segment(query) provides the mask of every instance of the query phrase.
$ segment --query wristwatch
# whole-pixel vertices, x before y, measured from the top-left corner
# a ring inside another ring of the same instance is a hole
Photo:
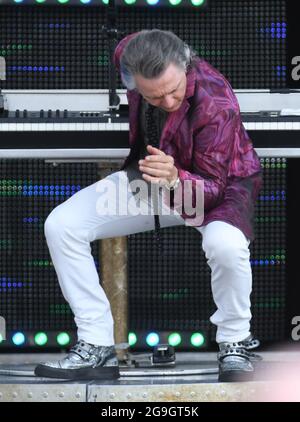
[[[178,176],[177,179],[174,181],[163,186],[165,187],[169,190],[173,191],[174,190],[179,186],[180,180]]]

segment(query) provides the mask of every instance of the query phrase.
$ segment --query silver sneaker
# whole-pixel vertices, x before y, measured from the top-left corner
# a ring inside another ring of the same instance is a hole
[[[231,342],[233,343],[225,342],[219,344],[220,352],[218,353],[219,371],[219,382],[233,382],[252,381],[254,376],[254,369],[253,362],[256,362],[262,359],[260,356],[249,351],[252,350],[260,345],[259,341],[251,336],[240,342]]]
[[[120,377],[118,362],[114,346],[98,346],[87,343],[80,339],[70,351],[66,357],[58,361],[39,364],[35,369],[35,375],[41,377],[45,377],[61,379],[76,380],[99,380],[97,379],[106,380],[116,379]]]

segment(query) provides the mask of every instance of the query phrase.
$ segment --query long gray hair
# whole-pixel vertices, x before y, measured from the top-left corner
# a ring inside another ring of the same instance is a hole
[[[125,47],[120,59],[121,78],[123,83],[129,91],[136,88],[134,75],[138,74],[148,79],[153,79],[159,77],[171,63],[186,71],[192,59],[196,54],[193,50],[171,31],[165,31],[157,29],[151,30],[143,30],[130,40]]]

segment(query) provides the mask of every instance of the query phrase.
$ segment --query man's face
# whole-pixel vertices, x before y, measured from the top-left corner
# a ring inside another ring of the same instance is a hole
[[[147,102],[168,112],[176,111],[180,106],[185,96],[186,88],[186,83],[187,83],[185,71],[171,63],[160,77],[153,79],[147,79],[138,74],[134,76],[137,89]]]

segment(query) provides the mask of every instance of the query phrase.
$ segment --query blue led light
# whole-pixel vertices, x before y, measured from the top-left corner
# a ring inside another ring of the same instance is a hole
[[[54,185],[56,186],[50,185],[52,186],[44,185],[46,186],[40,185],[23,185],[23,193],[22,191],[23,196],[37,196],[37,195],[41,196],[45,195],[46,196],[50,195],[53,196],[53,195],[58,196],[70,196],[70,194],[75,194],[76,192],[81,190],[81,185],[71,185],[73,186],[67,185]],[[26,222],[29,220],[24,220],[22,221]],[[70,191],[71,188],[71,193]]]
[[[159,342],[159,337],[157,333],[152,332],[148,334],[146,338],[146,343],[150,346],[152,347],[157,345]]]
[[[49,72],[47,71],[54,72],[52,71],[59,72],[63,72],[65,71],[65,67],[63,66],[54,66],[56,67],[50,66],[9,66],[8,69],[8,71],[14,72],[18,71],[27,72]]]
[[[23,287],[24,283],[20,282],[16,282],[18,281],[14,278],[12,279],[8,277],[1,277],[0,280],[0,288],[1,286],[4,290],[6,287],[10,289],[8,290],[11,291],[11,288],[18,288]]]
[[[20,346],[25,343],[25,337],[23,333],[19,332],[18,332],[14,334],[12,338],[12,341],[16,346]]]
[[[286,26],[287,26],[285,22],[272,22],[270,25],[270,27],[260,28],[260,32],[266,34],[266,37],[270,37],[273,39],[285,39],[286,37]]]

